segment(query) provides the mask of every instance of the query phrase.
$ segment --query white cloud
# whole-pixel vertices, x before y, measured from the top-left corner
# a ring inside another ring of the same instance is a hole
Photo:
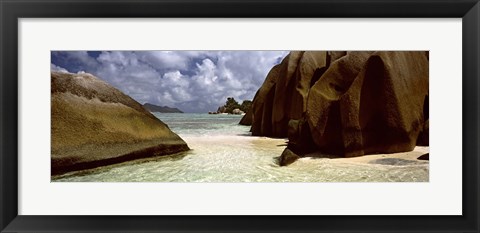
[[[56,64],[51,64],[51,71],[61,72],[65,73],[69,73],[67,69],[66,71],[66,69],[59,66],[54,65]]]
[[[148,64],[153,67],[160,67],[164,69],[186,69],[187,62],[190,57],[186,54],[182,55],[174,52],[168,51],[145,51],[141,52],[138,52],[140,60]]]
[[[84,52],[66,51],[53,54],[62,59],[57,59],[62,66],[67,68],[74,67],[76,71],[81,70],[95,75],[123,91],[141,103],[149,102],[153,104],[177,107],[186,112],[206,112],[216,110],[219,105],[225,103],[227,97],[233,97],[240,102],[247,99],[251,100],[263,82],[266,75],[273,65],[277,64],[288,52],[282,51],[124,51],[102,52],[95,58]]]

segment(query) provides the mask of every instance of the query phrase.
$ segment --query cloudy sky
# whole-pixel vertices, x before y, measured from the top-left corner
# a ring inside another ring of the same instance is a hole
[[[285,51],[52,51],[51,56],[51,69],[54,70],[74,73],[81,72],[90,73],[102,79],[130,96],[142,104],[146,102],[162,106],[176,107],[185,112],[201,112],[216,111],[219,106],[224,104],[227,97],[233,97],[240,103],[244,100],[252,100],[256,92],[263,82],[269,70],[289,53]]]

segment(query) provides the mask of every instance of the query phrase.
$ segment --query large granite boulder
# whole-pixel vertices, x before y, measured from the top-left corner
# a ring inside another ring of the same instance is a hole
[[[424,123],[422,131],[421,131],[417,141],[417,145],[422,146],[428,146],[429,144],[429,120],[427,119]]]
[[[378,153],[392,153],[412,150],[417,144],[428,145],[428,53],[421,51],[417,52],[399,51],[390,52],[386,51],[377,52],[369,51],[347,52],[338,51],[328,52],[292,52],[278,65],[272,69],[253,101],[252,133],[256,135],[289,138],[289,149],[298,154],[313,148],[318,151],[342,155],[347,157]]]
[[[424,112],[429,112],[425,108],[424,104],[428,94],[428,60],[423,52],[377,52],[372,54],[356,53],[353,61],[348,61],[349,65],[339,69],[334,65],[349,58],[352,54],[350,53],[333,63],[317,83],[312,87],[309,97],[307,117],[311,130],[312,138],[319,149],[326,152],[344,155],[348,157],[377,153],[392,153],[413,150],[425,123]]]
[[[345,55],[332,63],[321,77],[311,88],[309,92],[306,116],[310,128],[313,141],[321,150],[328,153],[339,154],[343,154],[343,140],[341,128],[342,128],[342,115],[340,115],[340,107],[339,98],[345,94],[349,89],[372,52],[349,52]],[[346,105],[355,103],[353,99],[345,98]],[[359,114],[352,112],[344,117],[353,117]],[[355,111],[356,107],[350,110]],[[350,105],[345,107],[349,109]]]
[[[256,136],[260,135],[269,136],[274,136],[272,132],[272,119],[273,99],[275,95],[275,87],[282,67],[286,60],[284,59],[282,63],[273,67],[268,74],[264,82],[260,88],[257,92],[254,98],[250,111],[252,111],[252,125],[251,129],[252,135]]]
[[[170,130],[168,126],[154,116],[133,99],[99,79],[89,74],[76,74],[51,72],[51,171],[52,175],[60,174],[72,171],[92,168],[142,158],[178,153],[189,149],[186,143],[177,135]]]
[[[274,95],[270,96],[273,98],[272,118],[271,122],[264,122],[267,124],[272,124],[272,136],[277,137],[285,137],[287,134],[287,125],[290,118],[290,110],[293,105],[292,101],[292,97],[295,87],[295,74],[297,67],[298,63],[303,55],[304,51],[293,51],[285,57],[280,65],[280,72],[278,73],[277,82],[275,88]]]
[[[253,118],[253,114],[251,113],[254,111],[249,110],[251,111],[247,111],[240,121],[239,124],[242,125],[248,126],[252,125]]]
[[[298,64],[295,77],[295,88],[292,95],[292,106],[290,109],[289,119],[299,119],[303,117],[303,113],[307,110],[307,100],[310,89],[311,86],[318,81],[323,74],[327,68],[327,51],[308,51],[304,52]]]

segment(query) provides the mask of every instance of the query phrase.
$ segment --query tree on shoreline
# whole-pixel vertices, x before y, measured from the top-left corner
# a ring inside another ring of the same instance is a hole
[[[244,100],[240,106],[240,110],[241,110],[246,113],[249,111],[252,105],[252,101],[250,100]]]
[[[240,109],[240,104],[232,97],[228,97],[225,105],[226,111],[228,113],[232,114],[234,109]]]
[[[245,113],[251,109],[253,102],[250,100],[244,100],[241,105],[233,98],[235,97],[227,97],[227,101],[226,101],[225,105],[219,107],[215,113],[223,113],[236,114],[240,114],[237,112],[244,113]],[[235,109],[239,109],[238,110],[234,112]]]

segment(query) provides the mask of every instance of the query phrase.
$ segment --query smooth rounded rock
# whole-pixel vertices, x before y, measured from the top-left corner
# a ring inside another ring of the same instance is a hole
[[[89,74],[76,74],[51,72],[51,171],[52,175],[60,174],[72,171],[86,169],[143,158],[178,153],[189,149],[186,143],[165,124],[142,107],[142,105],[120,91],[94,76]]]

